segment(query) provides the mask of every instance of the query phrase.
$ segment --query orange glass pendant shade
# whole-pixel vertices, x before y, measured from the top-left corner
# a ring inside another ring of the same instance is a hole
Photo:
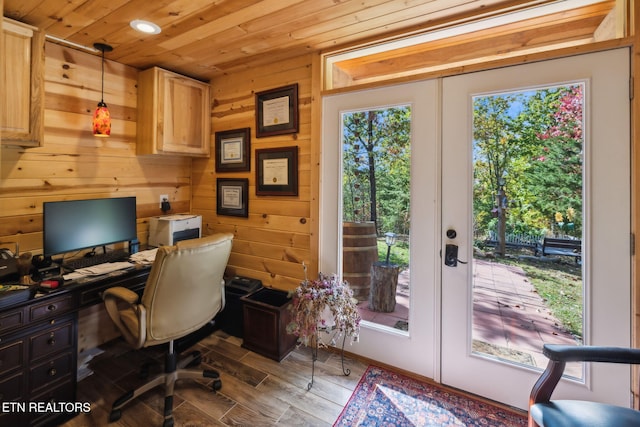
[[[109,137],[111,133],[111,122],[110,113],[107,106],[104,102],[104,53],[112,50],[111,46],[101,43],[95,43],[93,47],[102,52],[102,84],[101,93],[102,95],[101,100],[98,104],[93,116],[92,125],[93,135],[101,137]]]
[[[93,118],[93,136],[106,137],[110,136],[111,130],[111,122],[110,113],[107,106],[104,102],[100,102],[97,107],[94,113]]]

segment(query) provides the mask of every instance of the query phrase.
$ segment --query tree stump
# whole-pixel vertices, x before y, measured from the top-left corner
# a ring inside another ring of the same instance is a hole
[[[394,312],[396,303],[396,292],[400,267],[394,264],[388,264],[380,262],[376,262],[371,267],[371,280],[369,300],[369,309],[379,312]]]

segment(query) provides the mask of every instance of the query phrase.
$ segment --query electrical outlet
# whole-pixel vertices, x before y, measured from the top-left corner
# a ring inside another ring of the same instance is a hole
[[[160,195],[159,206],[161,209],[162,207],[162,202],[165,201],[169,201],[168,195]]]

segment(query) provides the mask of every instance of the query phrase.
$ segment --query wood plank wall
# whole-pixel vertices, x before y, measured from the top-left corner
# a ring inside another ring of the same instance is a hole
[[[213,83],[212,130],[216,131],[251,127],[252,163],[251,172],[217,174],[226,177],[248,177],[250,182],[249,219],[216,215],[216,176],[213,156],[207,159],[194,159],[177,156],[136,156],[135,147],[137,99],[136,83],[138,70],[107,60],[105,64],[105,99],[113,118],[111,138],[96,138],[91,135],[91,115],[100,97],[101,77],[99,56],[72,49],[48,42],[45,48],[45,125],[43,146],[35,148],[0,146],[0,247],[13,247],[12,242],[18,242],[21,252],[30,251],[38,255],[42,250],[42,203],[46,201],[125,196],[137,196],[138,236],[142,244],[148,241],[148,217],[161,214],[158,201],[160,194],[169,194],[173,213],[191,212],[203,215],[204,235],[220,231],[233,231],[236,235],[229,273],[258,278],[266,285],[282,289],[293,289],[304,276],[302,262],[309,266],[310,274],[317,271],[317,249],[312,243],[311,223],[315,214],[311,212],[311,90],[312,86],[311,55],[276,64],[258,75],[254,71],[223,77]],[[256,92],[294,83],[299,85],[300,130],[298,134],[256,139],[254,96]],[[299,146],[299,197],[255,196],[255,148]]]
[[[312,150],[318,149],[319,141],[312,147],[311,139],[312,69],[312,55],[306,55],[292,60],[277,62],[258,71],[253,69],[212,80],[212,133],[216,132],[251,127],[251,172],[235,172],[215,173],[215,157],[193,160],[193,213],[202,214],[204,233],[233,232],[235,236],[228,273],[260,279],[264,285],[286,290],[294,289],[304,277],[302,262],[307,264],[310,276],[317,271],[317,246],[313,241],[316,212],[312,212],[313,187],[312,182]],[[299,111],[299,132],[295,134],[256,138],[254,93],[298,83]],[[256,174],[255,149],[282,147],[298,146],[298,166],[299,196],[256,196]],[[216,179],[220,178],[249,178],[249,218],[216,215]]]
[[[162,214],[159,208],[160,194],[169,194],[173,213],[189,212],[191,208],[191,159],[182,157],[136,156],[137,69],[110,61],[105,62],[104,100],[110,108],[113,120],[111,138],[97,138],[91,135],[91,120],[93,111],[101,97],[101,60],[99,56],[46,42],[45,51],[45,95],[44,140],[42,146],[36,148],[0,147],[0,242],[18,242],[21,252],[30,251],[37,254],[42,252],[42,203],[48,201],[127,196],[137,196],[138,236],[142,244],[148,241],[148,217]],[[0,243],[0,247],[14,248],[11,244]]]

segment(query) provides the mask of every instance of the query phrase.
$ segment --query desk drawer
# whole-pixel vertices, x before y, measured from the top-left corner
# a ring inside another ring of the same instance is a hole
[[[23,366],[25,357],[24,353],[25,347],[24,341],[22,339],[12,342],[6,343],[0,347],[0,374],[4,374]]]
[[[26,405],[25,400],[25,376],[21,371],[11,376],[0,381],[0,401],[5,405],[10,405],[5,412],[0,412],[0,426],[20,426],[25,424],[24,420],[25,414],[24,406],[19,405]],[[12,402],[16,405],[12,405],[7,402]]]
[[[20,426],[26,423],[22,420],[25,416],[24,413],[20,412],[17,408],[12,411],[0,413],[0,425],[5,426]]]
[[[24,308],[19,308],[21,309],[14,310],[4,313],[0,315],[0,333],[3,333],[12,329],[20,327],[24,325],[25,323]]]
[[[4,402],[20,400],[24,395],[24,390],[23,386],[24,382],[24,374],[20,372],[14,375],[0,381],[0,401]]]
[[[135,277],[100,285],[94,286],[80,292],[79,295],[79,306],[83,307],[95,304],[102,304],[103,301],[102,296],[103,292],[107,289],[117,286],[125,287],[135,292],[139,295],[141,295],[146,283],[146,279],[149,274],[145,274],[140,277]]]
[[[34,304],[30,306],[30,322],[46,319],[54,316],[58,316],[74,309],[73,296],[69,294],[58,298],[48,299],[39,304]]]
[[[63,351],[73,346],[74,340],[75,333],[73,321],[67,321],[38,333],[33,335],[30,339],[29,353],[30,357],[30,361],[55,353]]]
[[[55,404],[59,402],[75,402],[76,398],[75,388],[75,384],[71,379],[55,386],[38,395],[30,397],[30,401],[35,402],[42,402]],[[73,416],[73,413],[63,412],[36,412],[28,414],[30,419],[27,425],[34,426],[45,426],[60,425],[61,422]]]
[[[30,394],[36,393],[53,383],[69,377],[72,372],[72,369],[75,369],[73,356],[71,352],[66,352],[50,360],[33,367],[30,372],[29,379],[29,386]]]

